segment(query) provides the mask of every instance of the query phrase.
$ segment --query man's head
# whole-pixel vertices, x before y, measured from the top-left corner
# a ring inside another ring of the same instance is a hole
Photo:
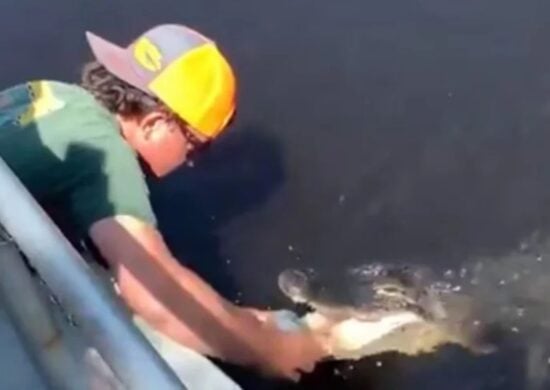
[[[235,111],[236,81],[230,65],[212,41],[195,31],[181,25],[160,25],[145,32],[125,48],[119,47],[91,33],[87,33],[88,40],[97,61],[87,65],[83,71],[82,85],[93,93],[97,99],[116,115],[121,125],[123,135],[131,146],[138,152],[156,175],[161,176],[168,173],[185,161],[189,152],[212,141],[226,128]]]

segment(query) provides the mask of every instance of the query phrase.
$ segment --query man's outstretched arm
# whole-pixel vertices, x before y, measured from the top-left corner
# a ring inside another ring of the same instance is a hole
[[[128,216],[112,217],[94,223],[90,230],[90,236],[102,255],[115,271],[121,295],[131,309],[150,323],[153,327],[177,341],[202,353],[237,364],[255,366],[278,376],[297,379],[300,370],[310,370],[323,353],[313,339],[302,334],[288,335],[263,325],[250,311],[236,306],[222,297],[192,271],[182,265],[173,257],[159,233],[154,227]]]

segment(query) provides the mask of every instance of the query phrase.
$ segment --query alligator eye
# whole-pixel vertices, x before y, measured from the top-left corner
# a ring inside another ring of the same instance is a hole
[[[280,273],[278,280],[279,288],[286,294],[291,296],[296,297],[303,294],[308,290],[309,282],[308,275],[300,270],[292,269],[288,269]]]

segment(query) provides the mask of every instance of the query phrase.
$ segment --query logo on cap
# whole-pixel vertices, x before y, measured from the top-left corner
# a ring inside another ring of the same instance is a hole
[[[135,43],[133,53],[136,60],[142,67],[152,72],[160,71],[162,67],[162,60],[163,58],[161,53],[157,46],[153,43],[146,37],[142,37]]]

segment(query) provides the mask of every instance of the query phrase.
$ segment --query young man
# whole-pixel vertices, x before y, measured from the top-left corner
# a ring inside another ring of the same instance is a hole
[[[235,111],[236,81],[231,67],[213,42],[196,31],[177,25],[160,25],[145,32],[126,48],[121,48],[91,33],[86,36],[97,61],[84,66],[81,86],[51,81],[36,81],[13,87],[0,93],[0,155],[34,196],[61,226],[67,226],[82,237],[88,237],[114,273],[120,295],[131,310],[149,326],[179,344],[205,355],[236,364],[252,367],[268,375],[297,380],[302,372],[311,370],[324,353],[312,336],[304,332],[284,333],[267,320],[270,314],[233,305],[218,294],[197,275],[174,259],[157,228],[140,165],[156,177],[164,176],[186,161],[189,155],[213,141],[227,126]]]

